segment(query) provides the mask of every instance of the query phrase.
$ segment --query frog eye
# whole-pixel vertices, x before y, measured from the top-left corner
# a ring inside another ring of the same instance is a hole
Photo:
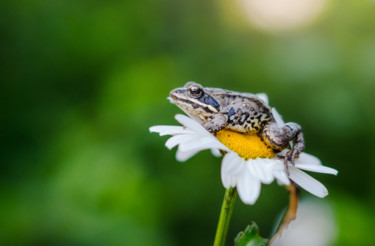
[[[198,86],[191,86],[189,89],[191,95],[195,97],[198,97],[202,94],[203,90]]]

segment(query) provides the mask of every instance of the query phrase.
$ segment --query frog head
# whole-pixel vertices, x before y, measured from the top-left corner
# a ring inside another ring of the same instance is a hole
[[[191,117],[197,120],[202,123],[207,122],[210,118],[212,116],[216,114],[220,111],[220,105],[217,101],[212,94],[210,89],[206,89],[198,83],[192,82],[187,82],[184,87],[175,89],[170,92],[170,101],[176,105]]]

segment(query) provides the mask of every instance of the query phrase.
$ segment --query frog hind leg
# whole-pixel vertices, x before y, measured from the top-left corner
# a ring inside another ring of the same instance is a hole
[[[296,160],[299,156],[299,154],[303,152],[305,147],[304,142],[303,134],[301,130],[301,126],[296,123],[291,122],[283,125],[280,125],[274,122],[271,122],[266,125],[261,133],[261,137],[266,144],[272,148],[278,150],[282,150],[289,146],[292,140],[293,144],[290,151],[288,151],[284,159],[284,164],[285,162],[286,168],[289,160],[294,166]]]

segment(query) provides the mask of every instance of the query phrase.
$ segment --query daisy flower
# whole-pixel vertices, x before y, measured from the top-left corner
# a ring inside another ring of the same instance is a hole
[[[260,137],[256,135],[245,134],[224,129],[213,135],[209,132],[199,123],[193,119],[184,115],[179,114],[174,117],[182,126],[154,126],[150,128],[150,132],[158,132],[160,136],[171,135],[165,144],[168,150],[178,146],[176,157],[178,161],[185,161],[199,152],[203,150],[210,150],[216,156],[220,156],[222,152],[225,154],[222,160],[221,171],[221,177],[223,185],[226,189],[237,187],[238,193],[242,201],[246,204],[254,204],[259,196],[261,188],[261,183],[266,184],[270,184],[276,179],[279,184],[285,185],[289,185],[292,181],[310,193],[321,198],[326,196],[328,192],[325,186],[302,170],[337,175],[337,170],[322,165],[319,159],[306,153],[301,153],[294,166],[288,163],[289,175],[286,172],[283,159],[278,158],[273,150],[267,147]],[[280,115],[272,108],[273,115],[278,124],[284,124]],[[257,94],[262,100],[268,103],[267,97],[263,94]],[[284,155],[288,150],[285,150],[278,154]]]
[[[320,200],[309,198],[309,199],[301,201],[297,213],[296,220],[288,226],[285,230],[282,237],[278,238],[273,245],[276,246],[295,246],[299,245],[310,246],[319,246],[336,245],[335,242],[337,240],[338,230],[338,226],[335,220],[334,212],[330,204]]]

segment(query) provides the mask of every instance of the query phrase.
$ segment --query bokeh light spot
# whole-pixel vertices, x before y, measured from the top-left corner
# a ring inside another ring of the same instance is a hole
[[[263,30],[271,32],[284,31],[299,28],[312,23],[326,7],[327,0],[238,0],[239,7],[244,10],[250,21],[254,26]]]

